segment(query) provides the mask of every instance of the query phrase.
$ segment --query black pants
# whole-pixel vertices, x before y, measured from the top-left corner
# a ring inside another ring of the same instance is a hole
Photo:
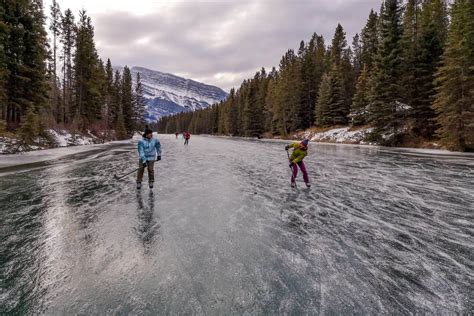
[[[184,145],[188,145],[189,143],[189,139],[185,139],[185,141]]]

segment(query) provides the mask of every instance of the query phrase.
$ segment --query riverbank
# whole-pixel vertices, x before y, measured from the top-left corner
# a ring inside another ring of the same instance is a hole
[[[25,152],[49,149],[67,147],[100,144],[110,140],[98,136],[89,131],[85,133],[75,133],[70,131],[58,129],[50,129],[46,131],[47,137],[40,137],[35,140],[33,144],[26,144],[14,135],[0,136],[0,154],[13,154]]]
[[[380,146],[381,145],[374,142],[367,141],[368,136],[373,130],[373,128],[368,126],[360,127],[343,127],[321,128],[314,128],[293,134],[290,139],[301,139],[306,138],[313,142],[343,144]],[[398,147],[403,148],[435,149],[438,150],[447,150],[439,142],[422,139],[418,139],[407,137],[405,137]]]
[[[429,140],[418,138],[412,138],[408,136],[402,137],[402,142],[397,146],[389,147],[373,142],[368,141],[367,139],[373,128],[368,126],[353,128],[355,127],[339,126],[340,127],[320,128],[313,128],[303,131],[296,132],[286,137],[272,135],[267,133],[258,138],[262,140],[299,141],[297,140],[308,139],[313,143],[334,144],[352,145],[361,146],[371,146],[385,148],[392,148],[395,150],[411,149],[416,150],[416,149],[428,151],[433,153],[438,152],[442,155],[460,153],[462,152],[452,151],[442,145],[439,141],[433,140]],[[227,137],[247,139],[249,137],[227,136],[219,136],[222,137]]]

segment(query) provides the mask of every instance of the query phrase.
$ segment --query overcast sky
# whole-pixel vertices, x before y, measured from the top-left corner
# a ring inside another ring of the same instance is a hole
[[[308,40],[314,32],[325,35],[326,43],[330,43],[337,23],[341,23],[347,32],[348,43],[352,43],[352,37],[364,26],[371,8],[379,9],[382,0],[163,0],[159,1],[131,0],[58,0],[62,10],[70,7],[76,15],[80,9],[85,8],[93,20],[99,54],[103,59],[110,58],[114,65],[141,66],[174,74],[206,83],[216,85],[228,91],[232,87],[238,87],[243,80],[250,77],[263,66],[269,69],[273,66],[277,66],[282,55],[290,48],[297,49],[301,40]],[[47,16],[52,0],[44,0]]]

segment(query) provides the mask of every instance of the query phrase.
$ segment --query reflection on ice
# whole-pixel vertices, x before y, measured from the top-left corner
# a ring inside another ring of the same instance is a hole
[[[0,270],[4,283],[0,297],[0,313],[93,314],[229,314],[333,314],[404,314],[413,313],[466,314],[474,308],[470,299],[474,265],[472,251],[474,197],[473,158],[468,155],[435,155],[424,152],[368,147],[311,144],[306,164],[313,182],[312,189],[291,189],[283,142],[194,137],[189,147],[185,148],[172,137],[162,136],[163,161],[157,164],[157,182],[152,194],[147,188],[136,192],[133,176],[118,182],[112,175],[136,165],[136,150],[128,143],[95,146],[90,150],[79,153],[70,148],[46,164],[10,168],[0,176],[0,248],[2,255]]]

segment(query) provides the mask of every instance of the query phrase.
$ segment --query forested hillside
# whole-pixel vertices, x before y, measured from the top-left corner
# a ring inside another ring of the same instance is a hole
[[[314,127],[325,127],[347,125],[358,126],[369,125],[375,128],[368,138],[381,144],[396,146],[410,140],[441,140],[447,148],[464,151],[474,151],[474,2],[469,0],[455,0],[450,6],[443,0],[385,0],[378,12],[371,11],[360,34],[356,34],[349,46],[343,26],[337,25],[332,41],[328,42],[322,36],[315,33],[307,42],[301,41],[298,51],[290,49],[283,56],[278,67],[270,70],[260,69],[254,77],[244,81],[238,90],[231,90],[229,99],[206,110],[166,117],[158,122],[159,131],[169,133],[186,130],[195,133],[217,134],[256,137],[269,134],[287,137],[297,131]]]
[[[83,9],[76,17],[70,9],[62,11],[55,0],[49,9],[50,15],[49,29],[53,40],[48,41],[46,25],[46,18],[41,0],[19,0],[15,1],[0,1],[0,133],[9,133],[19,137],[26,143],[30,143],[39,137],[48,138],[47,128],[58,128],[85,132],[91,131],[98,136],[110,139],[125,139],[138,129],[142,130],[144,113],[143,89],[138,76],[136,85],[132,85],[132,76],[129,68],[125,67],[122,73],[114,72],[110,59],[105,62],[99,58],[94,40],[94,29],[91,19]]]

